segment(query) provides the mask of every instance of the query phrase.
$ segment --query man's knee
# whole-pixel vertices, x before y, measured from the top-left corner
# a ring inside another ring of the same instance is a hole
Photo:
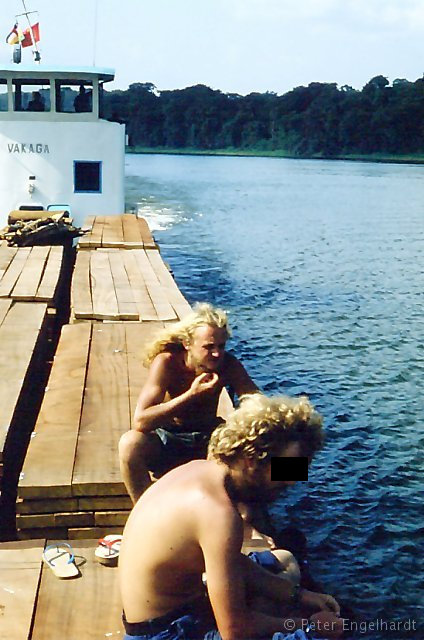
[[[145,458],[150,456],[155,448],[157,437],[153,434],[147,434],[134,430],[130,430],[122,435],[119,442],[119,457],[122,463],[127,465],[131,465],[134,463],[140,464]]]
[[[281,568],[281,573],[283,573],[290,579],[297,584],[300,580],[300,569],[297,561],[293,554],[289,550],[277,549],[271,552],[277,559],[280,564]]]

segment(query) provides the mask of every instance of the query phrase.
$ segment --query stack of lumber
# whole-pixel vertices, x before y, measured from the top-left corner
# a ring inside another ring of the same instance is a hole
[[[131,506],[120,476],[118,454],[118,442],[121,435],[132,427],[136,404],[140,390],[146,379],[147,371],[142,365],[142,355],[145,346],[164,325],[161,321],[142,324],[122,323],[98,324],[87,322],[64,326],[39,415],[28,450],[18,487],[17,518],[16,523],[20,538],[52,537],[66,539],[97,538],[108,533],[121,533]],[[232,404],[225,394],[220,403],[220,415],[225,417]]]
[[[43,303],[35,303],[31,304],[0,298],[0,494],[3,481],[6,481],[6,469],[5,460],[13,438],[21,426],[17,417],[22,408],[26,406],[25,388],[31,385],[32,377],[37,375],[36,366],[36,354],[41,340],[46,338],[47,328],[47,305]],[[10,461],[9,467],[13,466],[13,461]]]
[[[123,321],[133,321],[137,322],[179,320],[192,311],[190,306],[183,296],[157,250],[147,249],[99,249],[78,251],[71,287],[72,320]]]
[[[163,327],[163,323],[129,324],[122,323],[100,324],[88,323],[64,325],[43,401],[26,457],[18,487],[17,522],[20,537],[32,537],[89,538],[122,531],[131,505],[120,476],[117,446],[120,436],[131,427],[137,398],[147,373],[142,364],[142,352],[146,341],[150,341],[155,333]]]
[[[119,248],[132,249],[137,248],[144,249],[158,249],[145,219],[139,218],[132,214],[125,214],[118,216],[91,216],[86,219],[82,229],[85,235],[78,242],[78,249],[111,248]]]
[[[0,246],[0,298],[10,298],[17,301],[25,301],[46,302],[51,306],[55,306],[60,284],[60,278],[63,262],[63,246],[40,246],[20,248],[9,247],[3,242]]]
[[[94,551],[96,544],[94,540],[72,542],[72,545],[81,576],[67,581],[58,579],[42,560],[42,553],[47,540],[0,543],[0,640],[50,640],[55,637],[64,640],[96,640],[103,638],[120,639],[123,635],[123,628],[121,618],[122,609],[118,585],[118,568],[104,567],[95,560]]]

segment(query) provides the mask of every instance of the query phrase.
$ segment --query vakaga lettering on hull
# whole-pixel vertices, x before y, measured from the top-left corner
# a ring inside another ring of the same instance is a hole
[[[49,154],[50,152],[48,144],[42,143],[8,143],[8,149],[9,153],[14,153],[25,154],[23,153]]]

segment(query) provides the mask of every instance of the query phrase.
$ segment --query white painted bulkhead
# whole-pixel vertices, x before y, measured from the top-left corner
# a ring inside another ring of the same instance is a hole
[[[88,215],[105,215],[122,214],[124,210],[125,125],[103,119],[101,115],[101,99],[104,84],[114,79],[114,70],[91,67],[46,67],[34,65],[6,65],[0,68],[0,85],[3,89],[3,99],[0,111],[0,228],[6,225],[9,212],[27,206],[41,206],[45,209],[54,205],[67,206],[76,225],[81,226]],[[82,85],[89,88],[90,104],[86,108],[77,109],[74,97]],[[27,103],[31,94],[34,100],[34,90],[40,97],[40,90],[48,99],[40,111]],[[71,89],[71,95],[66,105],[64,94]]]
[[[124,213],[124,158],[125,126],[120,124],[101,120],[84,122],[40,121],[22,121],[18,122],[0,122],[0,226],[4,226],[9,212],[22,204],[41,203],[45,208],[52,204],[67,204],[70,208],[75,224],[81,226],[85,216],[99,214],[103,215]],[[101,188],[99,193],[75,193],[74,184],[74,162],[101,162]],[[30,194],[30,182],[33,188]]]

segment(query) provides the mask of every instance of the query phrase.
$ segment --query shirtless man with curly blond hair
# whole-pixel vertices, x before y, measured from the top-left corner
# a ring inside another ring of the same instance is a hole
[[[268,502],[280,492],[295,484],[295,480],[271,480],[271,459],[278,456],[280,469],[299,457],[311,459],[322,445],[322,420],[306,398],[294,399],[253,394],[243,398],[241,404],[210,437],[208,460],[195,460],[169,472],[143,494],[132,511],[124,531],[119,563],[120,586],[124,611],[125,640],[218,640],[241,640],[251,638],[270,638],[279,631],[278,640],[294,637],[286,631],[298,629],[296,638],[307,639],[303,632],[311,627],[326,638],[338,638],[342,630],[339,605],[331,596],[301,589],[298,576],[277,575],[263,568],[260,553],[255,561],[241,553],[244,527],[237,504],[252,500]],[[277,557],[272,564],[279,570]]]
[[[119,444],[121,474],[133,504],[150,484],[150,471],[160,474],[178,465],[193,459],[206,457],[208,441],[213,429],[223,420],[217,415],[219,396],[224,386],[230,386],[238,396],[258,391],[257,387],[237,358],[229,354],[225,349],[230,332],[226,312],[205,302],[195,306],[193,312],[180,322],[170,325],[153,343],[148,350],[145,363],[148,367],[148,377],[141,391],[136,408],[134,428],[123,435]]]

